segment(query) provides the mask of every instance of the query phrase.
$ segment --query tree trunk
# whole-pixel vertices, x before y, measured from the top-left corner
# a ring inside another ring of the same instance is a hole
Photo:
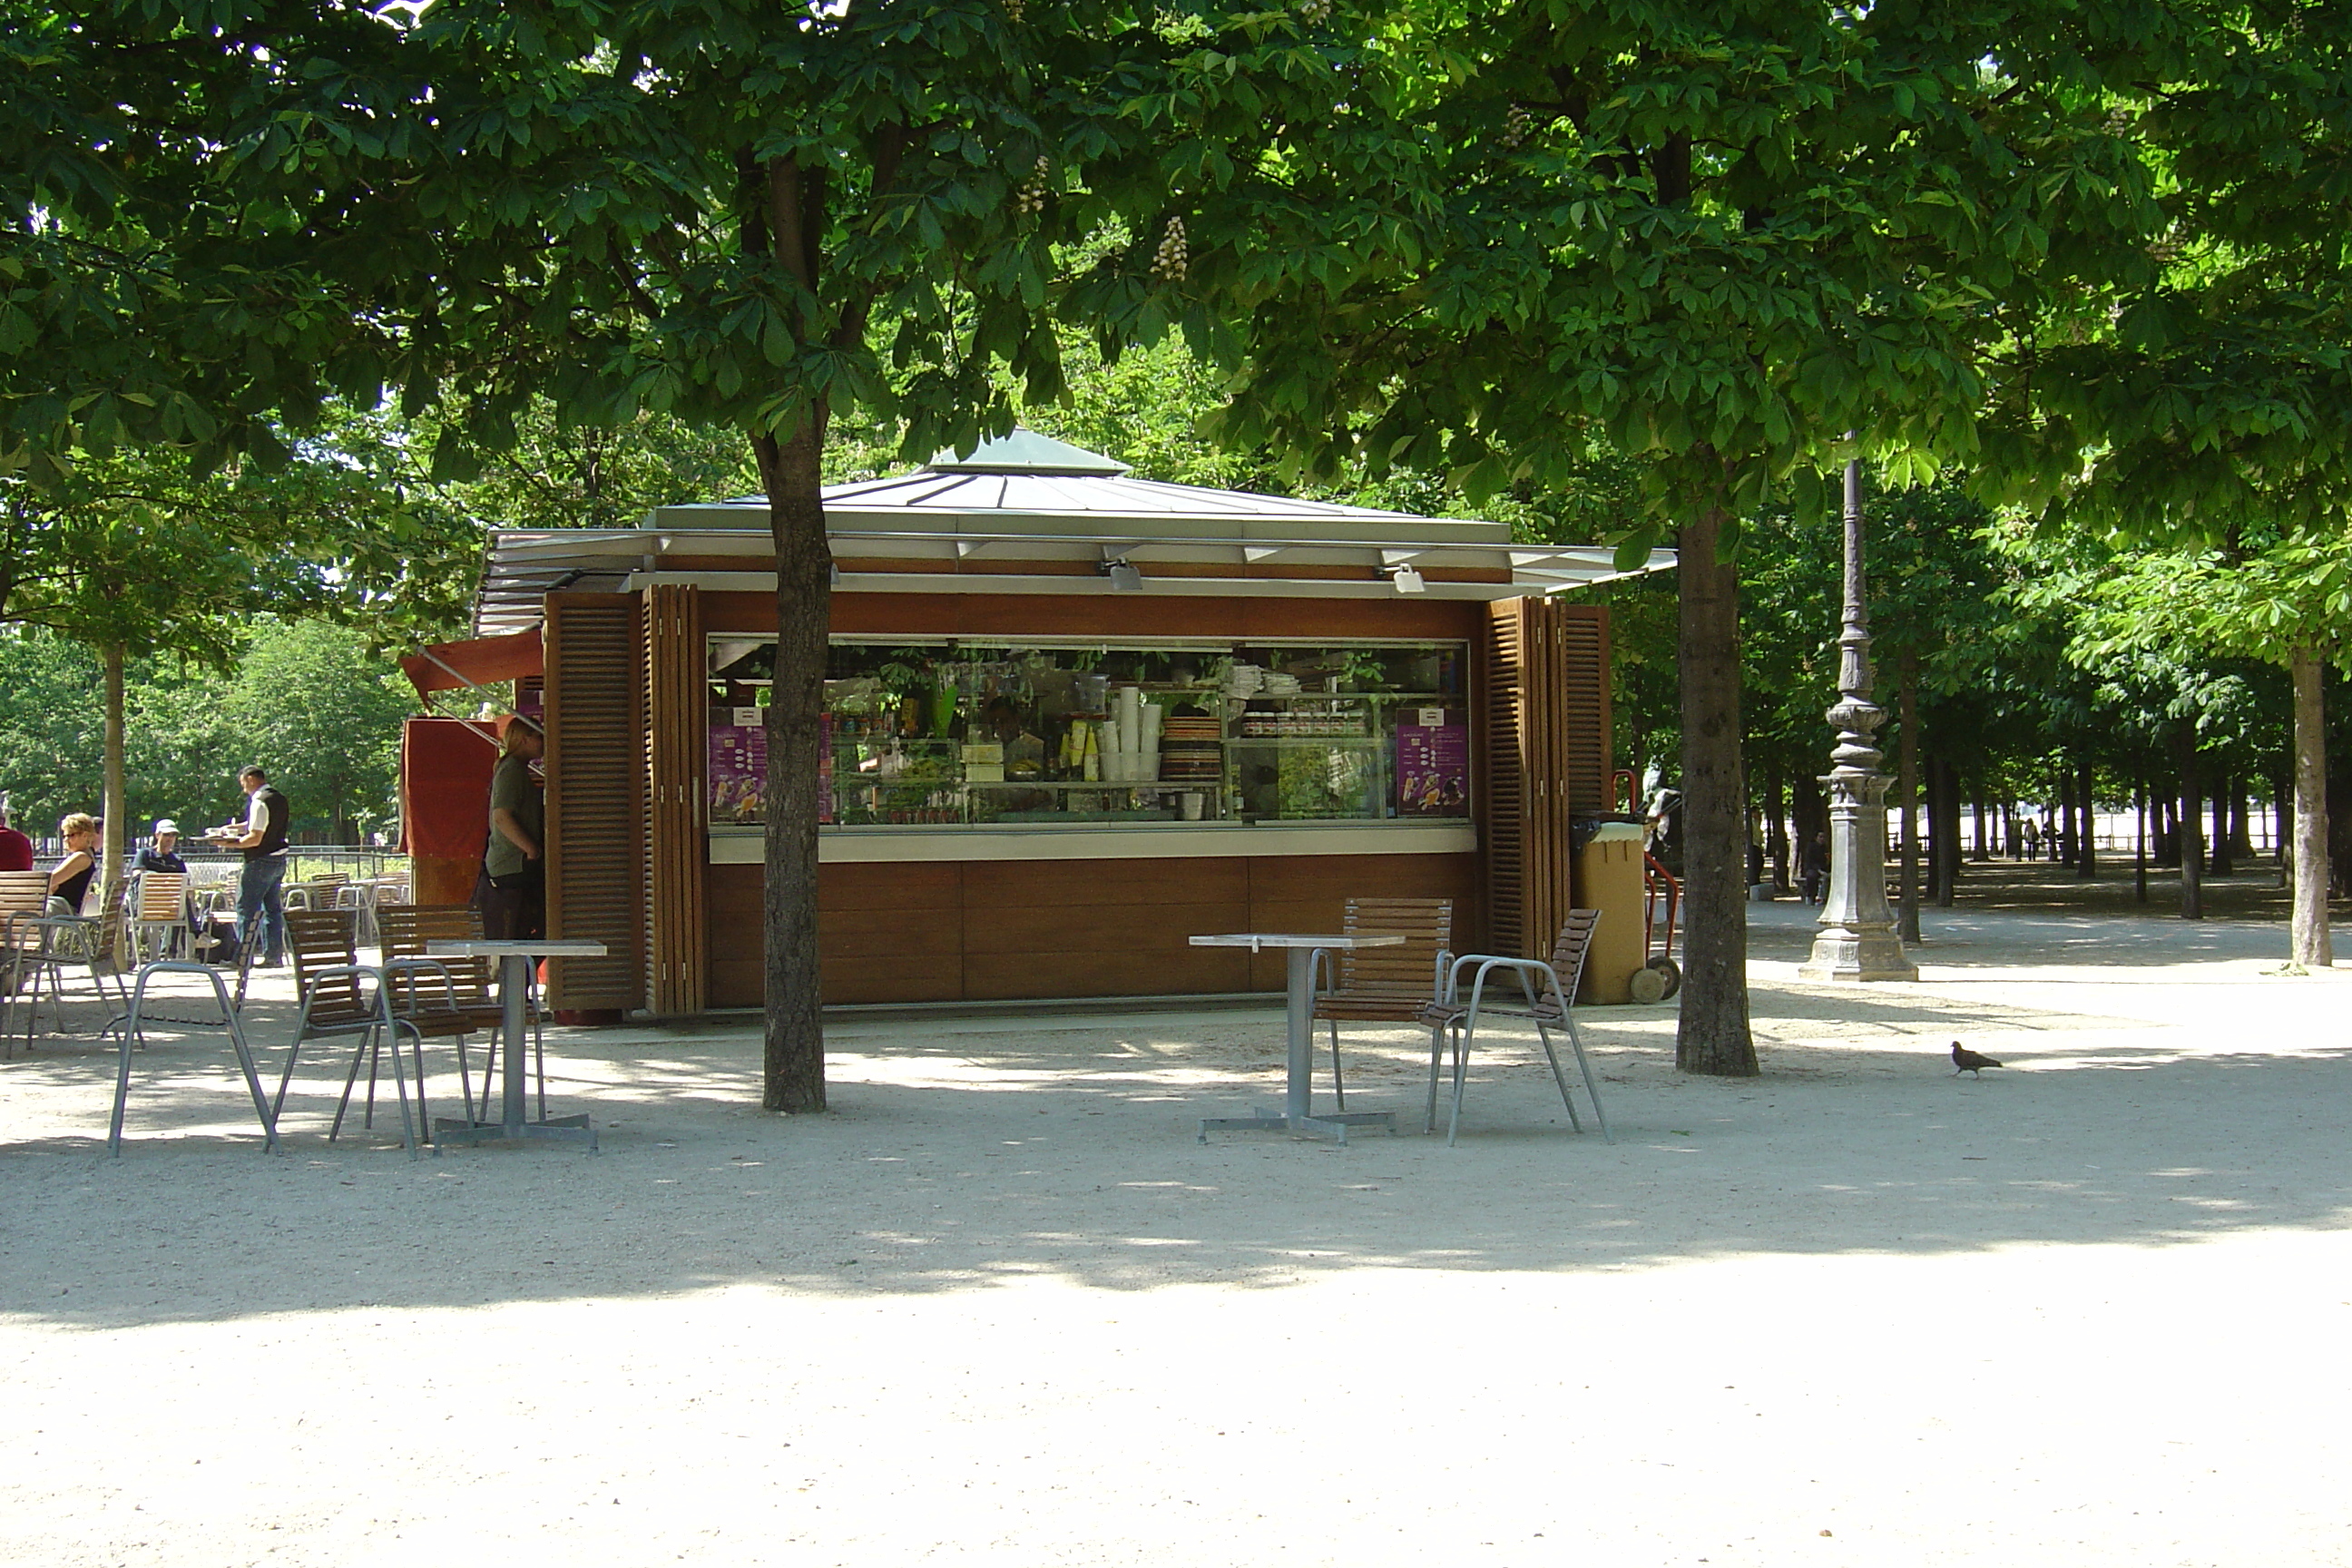
[[[2180,915],[2184,920],[2202,920],[2201,883],[2204,862],[2196,761],[2195,731],[2184,725],[2182,736],[2176,743],[2179,763],[2179,806],[2178,819],[2178,837],[2180,858]]]
[[[2231,789],[2231,783],[2226,777],[2217,782],[2210,802],[2212,826],[2210,839],[2211,874],[2220,877],[2233,875],[2234,866],[2230,837],[2227,803]]]
[[[2250,834],[2250,788],[2245,776],[2241,774],[2231,780],[2229,839],[2233,859],[2253,860],[2255,853]]]
[[[125,866],[125,818],[127,811],[125,774],[126,736],[125,715],[125,647],[120,643],[107,643],[100,648],[103,674],[103,724],[101,868],[98,882],[101,900],[114,887]],[[101,909],[101,917],[110,916],[111,911]]]
[[[826,1110],[816,914],[821,721],[828,651],[832,559],[820,495],[824,412],[821,405],[806,412],[790,437],[758,436],[752,441],[768,497],[777,562],[777,651],[771,702],[766,713],[768,774],[763,914],[765,1001],[763,1108],[793,1114]]]
[[[1776,892],[1784,893],[1790,890],[1790,849],[1787,812],[1789,793],[1780,767],[1776,764],[1771,772],[1768,787],[1770,818],[1767,845],[1770,880]]]
[[[1933,811],[1935,816],[1934,839],[1937,865],[1937,903],[1939,908],[1951,908],[1956,901],[1958,879],[1962,862],[1959,841],[1958,770],[1947,759],[1938,759],[1934,767]]]
[[[2326,739],[2321,664],[2315,649],[2296,649],[2291,666],[2294,700],[2294,799],[2292,815],[2294,837],[2291,938],[2291,960],[2309,969],[2332,966],[2332,935],[2329,925],[2330,864],[2326,793]]]
[[[1987,824],[1987,807],[1981,793],[1981,780],[1979,789],[1970,797],[1973,818],[1973,844],[1970,858],[1979,862],[1990,861],[1993,857]]]
[[[1918,777],[1916,658],[1906,652],[1898,665],[1898,766],[1896,794],[1902,830],[1900,863],[1897,937],[1907,948],[1922,942],[1919,923],[1919,850],[1916,804]]]
[[[2135,894],[2137,902],[2145,904],[2148,901],[2147,880],[2148,858],[2148,805],[2147,785],[2144,781],[2136,779],[2134,788],[2136,824],[2135,854]]]
[[[2085,759],[2080,765],[2077,793],[2080,817],[2081,845],[2078,865],[2078,876],[2084,879],[2096,879],[2096,816],[2095,768],[2092,763]]]
[[[2058,833],[2059,853],[2054,858],[2071,869],[2078,864],[2079,844],[2075,802],[2072,773],[2062,761],[2058,765],[2054,793],[2058,806]]]
[[[1745,796],[1742,777],[1737,567],[1718,561],[1717,545],[1727,514],[1712,505],[1679,531],[1678,653],[1682,738],[1685,907],[1684,984],[1676,1043],[1676,1065],[1683,1072],[1749,1078],[1759,1072],[1750,1031],[1746,973]]]

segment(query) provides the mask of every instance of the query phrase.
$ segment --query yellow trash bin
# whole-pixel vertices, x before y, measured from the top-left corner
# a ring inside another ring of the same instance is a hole
[[[1627,1004],[1633,1000],[1629,982],[1645,964],[1643,827],[1631,822],[1600,822],[1577,853],[1573,868],[1573,895],[1578,907],[1598,909],[1602,916],[1595,926],[1577,1000],[1580,1004]]]

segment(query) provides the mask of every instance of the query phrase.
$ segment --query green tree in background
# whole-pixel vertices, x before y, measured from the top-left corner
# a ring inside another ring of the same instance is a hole
[[[325,621],[282,621],[263,616],[246,625],[226,656],[235,672],[168,655],[130,658],[125,667],[124,839],[138,837],[157,816],[173,816],[190,830],[241,814],[244,800],[233,778],[237,767],[254,761],[268,768],[292,797],[296,829],[347,844],[394,821],[399,724],[412,702],[394,664],[369,652],[363,633]],[[57,819],[70,810],[97,812],[103,804],[105,763],[100,658],[97,651],[37,627],[0,630],[0,781],[29,832],[53,835]]]

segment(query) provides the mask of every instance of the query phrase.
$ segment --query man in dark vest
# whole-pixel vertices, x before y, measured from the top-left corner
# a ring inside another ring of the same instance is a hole
[[[241,770],[237,780],[248,797],[248,809],[243,824],[232,823],[207,835],[240,850],[244,858],[238,895],[238,929],[241,941],[249,946],[259,941],[259,962],[266,966],[278,966],[285,962],[285,919],[280,889],[288,866],[288,830],[291,812],[287,797],[269,784],[265,770],[251,764]]]

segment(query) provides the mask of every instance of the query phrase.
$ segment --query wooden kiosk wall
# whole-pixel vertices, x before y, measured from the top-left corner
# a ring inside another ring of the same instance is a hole
[[[828,864],[820,871],[820,956],[826,1002],[843,1004],[1280,990],[1283,956],[1190,947],[1185,938],[1210,930],[1335,928],[1349,896],[1446,897],[1454,900],[1456,949],[1539,952],[1570,903],[1568,814],[1609,806],[1608,620],[1601,608],[1527,599],[1500,602],[852,594],[834,598],[835,632],[917,637],[1126,637],[1437,638],[1473,645],[1473,759],[1481,852]],[[613,957],[557,966],[554,1005],[679,1014],[760,1005],[763,993],[760,867],[709,864],[704,774],[704,638],[709,633],[772,631],[772,597],[661,585],[642,595],[552,594],[547,615],[551,933],[604,939]]]

